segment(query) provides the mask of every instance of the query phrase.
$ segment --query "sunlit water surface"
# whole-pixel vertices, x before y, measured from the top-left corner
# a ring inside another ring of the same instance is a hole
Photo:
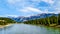
[[[22,24],[14,24],[8,27],[0,28],[0,34],[60,34],[60,28],[49,27],[41,26],[32,25]]]

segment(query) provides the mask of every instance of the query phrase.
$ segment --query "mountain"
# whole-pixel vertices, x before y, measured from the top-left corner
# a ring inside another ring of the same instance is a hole
[[[23,23],[26,24],[30,24],[41,25],[53,26],[53,27],[57,26],[60,27],[57,25],[60,25],[60,14],[49,14],[44,15],[47,17],[45,18],[41,18],[33,20],[24,21]],[[45,15],[49,15],[47,16]],[[51,15],[52,15],[52,16],[51,17]]]
[[[36,20],[34,19],[44,18],[49,17],[53,15],[57,16],[59,14],[48,13],[49,14],[45,13],[41,13],[43,14],[40,14],[28,17],[20,16],[22,17],[8,17],[18,22],[22,22],[30,20]]]

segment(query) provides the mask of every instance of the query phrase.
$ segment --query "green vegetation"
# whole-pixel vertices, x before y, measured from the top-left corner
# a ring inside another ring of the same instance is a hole
[[[49,17],[45,16],[47,18],[43,18],[32,20],[26,21],[23,23],[28,24],[33,24],[40,25],[44,25],[53,26],[60,25],[60,14],[57,15],[57,17],[54,13],[53,15]]]
[[[0,17],[0,25],[6,25],[12,23],[17,23],[15,21],[9,18],[4,17]]]

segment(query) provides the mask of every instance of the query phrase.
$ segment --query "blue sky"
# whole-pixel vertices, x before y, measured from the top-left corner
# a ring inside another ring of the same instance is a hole
[[[57,13],[55,14],[60,13],[60,0],[0,0],[0,16],[5,16],[3,17],[10,16],[15,16],[13,17],[22,16],[29,16],[38,14],[45,13]]]

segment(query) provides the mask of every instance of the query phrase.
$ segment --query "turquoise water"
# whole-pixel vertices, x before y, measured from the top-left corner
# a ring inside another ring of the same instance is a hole
[[[14,24],[8,27],[0,28],[0,34],[60,34],[60,28],[55,28],[42,26],[31,25],[23,24]]]

